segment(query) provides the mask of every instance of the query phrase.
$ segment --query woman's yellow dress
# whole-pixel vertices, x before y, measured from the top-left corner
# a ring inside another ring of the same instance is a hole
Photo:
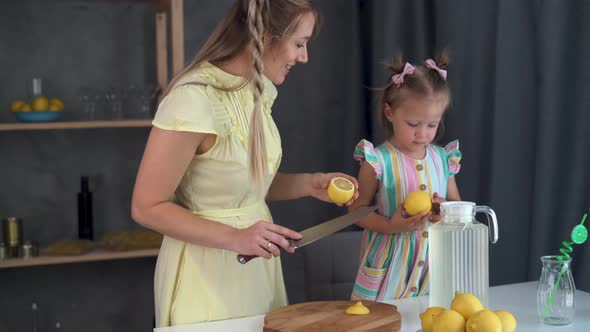
[[[230,88],[240,83],[242,79],[205,62],[196,69],[186,74],[161,102],[153,122],[154,126],[167,130],[216,134],[216,142],[210,150],[203,154],[194,156],[175,193],[174,201],[197,215],[209,220],[226,224],[238,228],[245,228],[261,220],[273,221],[263,198],[257,197],[250,184],[248,172],[248,135],[250,119],[253,107],[252,87],[248,85],[236,91],[228,92],[215,88],[215,86]],[[254,259],[244,265],[237,261],[235,252],[205,247],[181,241],[165,236],[157,261],[154,284],[157,327],[180,325],[263,314],[287,303],[280,258]],[[269,168],[268,188],[279,166],[282,154],[280,136],[271,115],[271,107],[278,92],[270,80],[263,77],[265,87],[262,104]]]

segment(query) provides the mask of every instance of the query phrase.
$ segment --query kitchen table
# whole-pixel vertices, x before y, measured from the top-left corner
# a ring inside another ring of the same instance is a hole
[[[490,287],[490,309],[511,311],[517,320],[517,331],[590,331],[590,293],[577,290],[575,297],[576,312],[574,322],[568,325],[558,327],[544,324],[540,322],[537,312],[536,297],[537,281]],[[264,315],[187,325],[154,329],[154,332],[231,332],[237,331],[244,332],[259,332],[263,330],[264,320]],[[423,296],[383,302],[396,305],[402,317],[402,331],[414,332],[420,329],[420,323],[419,314],[428,308],[428,296]]]

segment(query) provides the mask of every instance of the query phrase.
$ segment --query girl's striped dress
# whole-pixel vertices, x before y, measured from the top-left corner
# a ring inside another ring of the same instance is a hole
[[[428,294],[429,287],[428,260],[428,230],[431,222],[426,222],[421,228],[411,232],[387,234],[364,230],[362,238],[360,263],[351,298],[378,301],[424,295]],[[418,160],[406,156],[388,142],[375,147],[368,140],[363,140],[355,147],[354,158],[359,161],[367,161],[373,168],[379,183],[376,199],[379,209],[379,213],[386,217],[390,218],[409,193],[418,190],[425,190],[432,197],[435,192],[442,198],[446,198],[448,179],[459,172],[461,155],[458,141],[453,141],[443,148],[431,144],[427,146],[427,152],[424,159]]]

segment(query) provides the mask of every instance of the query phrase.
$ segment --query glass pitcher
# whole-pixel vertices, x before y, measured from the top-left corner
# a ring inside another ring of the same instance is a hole
[[[544,256],[540,258],[542,263],[542,271],[537,290],[537,308],[540,319],[543,323],[551,325],[563,325],[570,324],[574,319],[575,308],[574,304],[575,288],[574,282],[570,267],[571,263],[571,258],[565,258],[560,261],[556,256]]]
[[[476,206],[474,202],[455,201],[441,203],[440,210],[442,220],[430,227],[429,261],[430,287],[429,306],[449,307],[456,291],[471,293],[479,298],[482,304],[487,307],[489,303],[488,297],[489,277],[488,253],[489,249],[488,236],[492,243],[496,243],[498,236],[498,230],[496,214],[492,209],[486,206]],[[478,222],[475,218],[477,212],[482,212],[486,214],[491,231],[485,225]]]

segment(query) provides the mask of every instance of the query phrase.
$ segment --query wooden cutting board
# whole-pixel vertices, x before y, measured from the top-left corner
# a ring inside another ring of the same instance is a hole
[[[364,315],[352,315],[345,313],[346,309],[358,301],[320,301],[318,302],[310,302],[291,305],[274,310],[266,315],[264,321],[264,332],[283,332],[326,331],[334,332],[351,331],[399,331],[401,326],[401,316],[396,306],[379,302],[367,301],[362,301],[364,306],[368,307],[371,313]]]

